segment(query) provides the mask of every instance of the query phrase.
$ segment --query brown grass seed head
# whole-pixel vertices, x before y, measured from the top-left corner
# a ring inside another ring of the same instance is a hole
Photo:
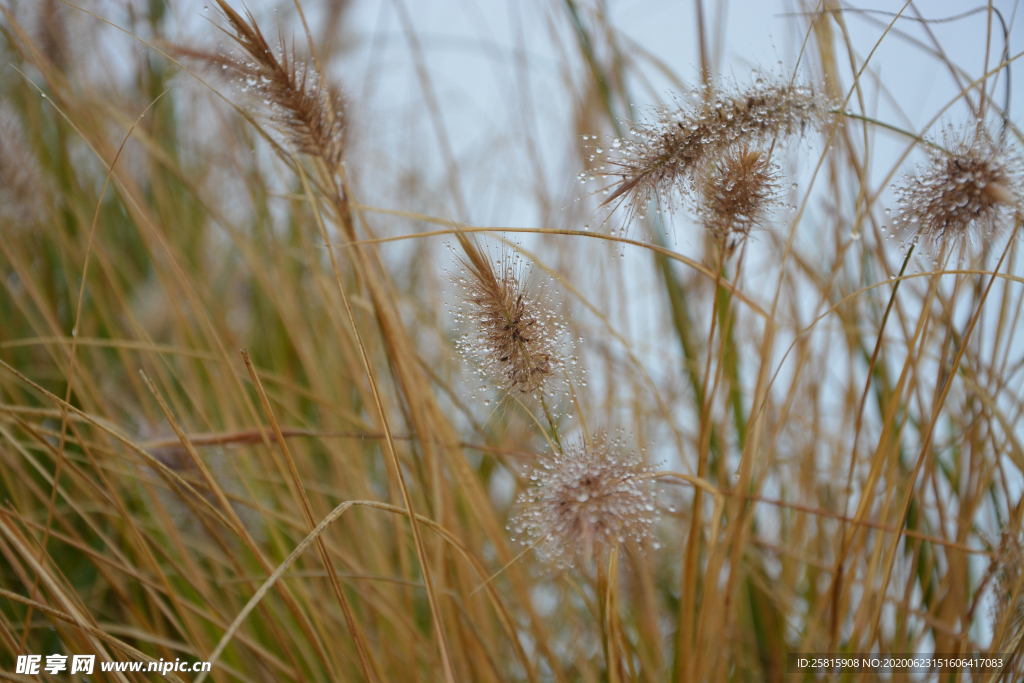
[[[945,243],[949,248],[964,247],[971,251],[998,235],[1018,206],[1024,169],[1020,154],[1009,146],[995,141],[984,127],[958,130],[950,127],[944,131],[943,147],[931,146],[927,148],[929,161],[918,173],[906,176],[902,185],[893,186],[899,206],[894,233],[903,239],[905,248],[909,243],[923,242],[925,247],[936,253]]]
[[[510,394],[551,394],[566,371],[567,358],[561,354],[562,341],[567,331],[565,324],[537,298],[531,294],[528,284],[529,268],[518,254],[503,252],[495,264],[485,258],[461,259],[462,273],[450,279],[461,289],[462,306],[454,313],[468,331],[457,342],[457,349],[476,366],[483,380],[497,383],[500,390]]]
[[[642,456],[636,452],[620,456],[625,449],[622,440],[599,432],[591,445],[581,439],[567,443],[564,451],[539,459],[539,466],[530,474],[531,486],[517,498],[517,511],[509,527],[524,545],[537,544],[537,551],[544,560],[559,567],[574,566],[577,561],[601,560],[608,551],[622,542],[640,546],[651,534],[651,526],[658,516],[652,468],[644,464]]]
[[[322,159],[330,171],[336,169],[344,153],[346,126],[343,103],[337,90],[322,79],[314,64],[297,56],[293,48],[287,50],[283,37],[279,39],[277,50],[272,50],[250,12],[244,18],[222,0],[217,0],[228,27],[225,31],[242,49],[244,56],[232,64],[242,81],[242,90],[258,98],[269,110],[268,117],[274,128],[295,152]]]
[[[4,104],[0,104],[0,218],[5,224],[0,230],[0,235],[5,230],[17,231],[28,230],[44,219],[46,202],[52,201],[49,182],[44,177],[26,138],[24,129],[15,110]]]
[[[745,146],[741,148],[728,150],[718,159],[711,161],[702,175],[697,200],[697,214],[703,224],[725,251],[729,252],[745,239],[753,229],[765,227],[768,211],[779,201],[780,183],[780,169],[771,160],[767,152]]]
[[[630,220],[644,210],[650,201],[656,199],[669,210],[675,207],[678,197],[694,191],[703,167],[725,149],[748,144],[764,143],[818,129],[829,119],[834,103],[808,85],[796,85],[775,81],[759,76],[753,85],[743,90],[704,93],[699,104],[690,108],[664,109],[650,120],[635,123],[630,130],[630,138],[615,141],[619,146],[605,160],[600,175],[620,177],[609,189],[604,204],[625,205]]]
[[[1007,529],[1003,533],[996,551],[992,556],[994,580],[993,627],[998,629],[1004,618],[1008,618],[1004,638],[1010,637],[1024,625],[1024,585],[1020,585],[1024,578],[1024,543],[1019,535]]]

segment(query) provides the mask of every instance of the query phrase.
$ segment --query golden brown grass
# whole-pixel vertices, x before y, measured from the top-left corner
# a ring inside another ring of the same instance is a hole
[[[1015,652],[1022,647],[1022,396],[1019,130],[1004,120],[991,82],[1006,75],[995,41],[977,39],[977,51],[992,58],[949,102],[976,135],[941,141],[928,129],[876,118],[865,105],[888,73],[855,49],[850,14],[807,6],[793,20],[807,38],[796,77],[773,76],[740,88],[720,85],[706,28],[695,29],[703,71],[690,99],[644,120],[630,108],[646,57],[593,5],[569,2],[544,15],[560,29],[566,106],[565,149],[542,146],[525,65],[512,69],[524,131],[475,158],[455,155],[444,132],[444,106],[405,4],[397,10],[419,87],[410,94],[416,124],[409,133],[365,100],[344,63],[343,3],[330,3],[323,26],[282,5],[279,17],[303,39],[267,41],[273,16],[218,0],[208,14],[223,31],[168,39],[166,6],[152,2],[124,28],[153,41],[116,43],[132,78],[105,79],[103,52],[79,52],[115,34],[96,17],[61,2],[4,10],[0,121],[0,604],[0,677],[14,680],[15,654],[97,654],[99,660],[213,660],[212,681],[784,681],[787,652]],[[488,202],[473,194],[494,179],[499,209],[527,202],[537,225],[513,228],[464,221]],[[928,266],[885,239],[913,218],[942,257]],[[551,176],[552,159],[612,185],[594,197]],[[963,76],[937,46],[906,42],[931,61]],[[531,181],[526,193],[502,185],[521,161]],[[983,249],[953,259],[954,245],[974,238]],[[400,139],[397,161],[369,143]],[[60,36],[81,25],[96,33],[62,43]],[[597,132],[607,154],[578,141]],[[663,228],[691,237],[669,246]],[[1004,680],[1021,677],[1014,658]],[[108,680],[149,680],[126,672]]]

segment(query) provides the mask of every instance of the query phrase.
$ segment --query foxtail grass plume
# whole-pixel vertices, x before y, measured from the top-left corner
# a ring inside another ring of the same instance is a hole
[[[566,359],[560,351],[566,332],[565,324],[530,292],[528,280],[529,269],[518,254],[503,251],[495,263],[491,262],[480,249],[467,250],[467,258],[461,260],[462,272],[451,280],[461,289],[463,305],[455,314],[469,330],[457,343],[459,350],[474,363],[485,380],[496,382],[501,390],[510,394],[549,394],[566,370]]]
[[[0,105],[0,219],[7,225],[0,227],[0,235],[5,229],[16,230],[27,230],[43,218],[45,202],[50,201],[49,185],[45,180],[25,138],[24,130],[15,111],[5,105]]]
[[[1003,534],[997,549],[992,558],[992,570],[995,578],[994,587],[993,625],[998,629],[1006,618],[1004,642],[1018,633],[1024,625],[1024,554],[1024,543],[1018,534],[1006,530]]]
[[[657,198],[666,207],[673,208],[677,197],[694,190],[704,166],[727,148],[772,141],[821,127],[835,104],[809,86],[775,82],[759,77],[752,86],[744,90],[704,93],[699,104],[692,108],[665,109],[652,119],[634,124],[627,139],[616,141],[619,147],[606,159],[602,174],[620,178],[610,188],[605,204],[625,205],[630,219],[643,210],[651,200]]]
[[[71,43],[68,28],[65,22],[65,14],[68,8],[63,7],[59,0],[44,0],[39,6],[37,35],[40,48],[53,65],[62,70],[71,62]]]
[[[645,465],[640,454],[632,453],[620,457],[617,452],[625,449],[620,441],[599,433],[592,444],[583,439],[568,443],[563,452],[539,459],[541,465],[530,474],[532,484],[517,500],[518,510],[510,527],[525,546],[536,544],[539,556],[560,568],[574,565],[576,561],[600,560],[605,553],[620,543],[642,544],[650,535],[650,529],[658,514],[651,468]]]
[[[704,226],[716,240],[725,253],[730,252],[749,235],[752,229],[763,227],[768,211],[778,202],[780,170],[771,160],[767,152],[745,146],[727,151],[720,158],[710,162],[702,176],[698,190],[698,215]]]
[[[295,152],[322,159],[330,171],[336,170],[344,151],[346,127],[342,102],[337,91],[322,79],[314,64],[297,56],[294,49],[288,50],[282,37],[276,51],[272,50],[250,12],[243,18],[223,0],[216,0],[229,26],[225,30],[242,49],[244,57],[233,62],[233,68],[243,81],[242,89],[258,98],[269,109],[268,118],[275,129]]]
[[[898,217],[894,224],[895,232],[905,243],[918,242],[936,252],[945,244],[949,249],[964,247],[972,250],[980,244],[998,236],[1019,204],[1024,166],[1018,152],[1004,144],[996,142],[985,128],[979,126],[967,130],[945,129],[942,146],[934,145],[927,147],[929,162],[918,173],[905,177],[903,185],[893,187],[900,207]]]

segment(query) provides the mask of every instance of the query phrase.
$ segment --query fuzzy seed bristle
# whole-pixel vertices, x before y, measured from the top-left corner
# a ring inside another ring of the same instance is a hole
[[[341,98],[335,88],[323,80],[314,65],[297,57],[294,48],[288,50],[282,37],[277,51],[272,50],[250,12],[243,17],[226,4],[225,0],[217,0],[224,17],[228,23],[230,36],[245,52],[243,59],[233,64],[233,68],[244,81],[243,90],[254,95],[270,108],[269,118],[272,124],[296,152],[322,159],[332,172],[340,164],[344,151],[346,126]]]
[[[980,126],[968,131],[958,131],[949,126],[943,134],[943,148],[933,146],[928,148],[929,162],[918,174],[907,175],[902,186],[895,188],[900,214],[894,226],[904,241],[922,242],[935,252],[945,244],[951,249],[965,247],[972,250],[980,243],[995,237],[1006,224],[1006,219],[1018,206],[1024,174],[1024,164],[1019,154],[1010,148],[993,140],[987,130]]]
[[[729,150],[721,158],[708,164],[707,172],[703,175],[698,194],[698,214],[705,227],[726,251],[730,251],[747,237],[754,228],[763,227],[766,213],[778,199],[780,172],[767,153],[744,146],[740,149]]]
[[[526,546],[536,543],[538,552],[543,559],[560,567],[595,558],[621,543],[641,544],[650,534],[651,526],[658,516],[651,468],[645,465],[641,456],[634,452],[618,459],[616,452],[623,449],[623,443],[604,434],[597,434],[592,445],[583,440],[567,443],[564,452],[541,458],[540,465],[529,477],[535,484],[518,497],[516,514],[510,527]]]
[[[545,394],[558,374],[565,371],[565,359],[559,352],[559,341],[565,331],[565,326],[530,293],[527,278],[527,269],[523,267],[519,258],[504,252],[496,266],[477,252],[478,257],[462,261],[464,276],[454,279],[461,289],[465,307],[458,315],[466,321],[469,331],[458,342],[459,349],[477,365],[484,376],[498,383],[503,391],[512,394]]]
[[[700,104],[692,109],[664,110],[653,120],[635,124],[631,131],[633,137],[622,142],[619,151],[605,160],[608,167],[607,174],[621,178],[612,187],[605,204],[625,204],[630,219],[656,198],[669,209],[675,204],[675,198],[692,190],[705,164],[718,153],[730,147],[792,136],[822,126],[833,104],[809,86],[767,82],[759,78],[753,86],[741,91],[712,94],[703,98]]]

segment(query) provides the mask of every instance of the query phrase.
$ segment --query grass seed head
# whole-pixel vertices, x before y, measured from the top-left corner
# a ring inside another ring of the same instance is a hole
[[[337,90],[322,79],[314,64],[297,57],[294,48],[287,50],[283,37],[279,39],[277,50],[272,50],[250,12],[244,18],[222,0],[217,0],[228,26],[225,30],[242,49],[244,56],[232,65],[243,82],[242,90],[258,97],[269,110],[269,120],[295,152],[322,159],[332,172],[340,163],[344,152],[346,126],[343,104]]]
[[[498,384],[503,391],[512,394],[546,394],[566,368],[566,359],[560,352],[560,342],[566,331],[565,325],[530,292],[528,284],[528,270],[517,255],[503,252],[495,264],[483,256],[481,252],[473,251],[475,257],[462,261],[463,273],[452,280],[461,288],[464,305],[458,315],[467,325],[468,331],[458,342],[458,349],[477,365],[481,374]]]
[[[62,70],[66,68],[71,59],[69,36],[64,14],[66,10],[58,0],[45,0],[41,5],[41,10],[38,16],[38,40],[40,48],[53,65]]]
[[[10,229],[24,230],[40,222],[45,215],[44,203],[50,200],[50,184],[46,181],[25,137],[24,130],[15,111],[4,105],[0,107],[0,218],[9,223]]]
[[[768,81],[760,76],[750,88],[728,92],[706,93],[698,106],[688,109],[663,110],[651,120],[635,123],[631,130],[631,137],[621,143],[617,151],[605,160],[605,174],[618,177],[604,203],[613,205],[625,204],[630,219],[643,210],[655,197],[667,208],[675,206],[677,197],[695,190],[703,167],[721,152],[729,148],[787,137],[821,127],[834,107],[833,103],[809,86]]]
[[[1024,623],[1024,587],[1021,583],[1024,579],[1024,543],[1019,535],[1009,531],[1005,531],[993,556],[993,565],[995,593],[993,620],[994,627],[998,629],[1006,617],[1006,627],[1004,633],[1004,641],[1018,631]]]
[[[1022,161],[1018,153],[1005,145],[996,142],[984,128],[979,126],[972,130],[958,131],[950,127],[944,133],[944,149],[937,146],[928,147],[929,162],[918,173],[905,177],[903,185],[894,188],[900,208],[894,228],[905,242],[923,242],[926,248],[937,251],[945,242],[949,248],[964,247],[972,250],[980,243],[995,237],[1006,224],[1006,219],[1017,207],[1021,193]]]
[[[726,252],[730,252],[749,235],[752,229],[763,227],[767,212],[778,201],[780,171],[766,152],[745,146],[725,152],[720,158],[709,163],[706,172],[702,175],[698,196],[698,215],[704,226],[715,238]]]
[[[619,543],[641,544],[650,534],[650,528],[658,515],[651,469],[636,452],[619,458],[617,451],[623,450],[621,441],[599,433],[591,446],[582,440],[568,443],[564,452],[540,459],[540,465],[529,477],[534,484],[517,499],[518,510],[511,527],[525,545],[537,544],[538,552],[543,559],[561,568],[579,561],[600,560],[602,555]]]

